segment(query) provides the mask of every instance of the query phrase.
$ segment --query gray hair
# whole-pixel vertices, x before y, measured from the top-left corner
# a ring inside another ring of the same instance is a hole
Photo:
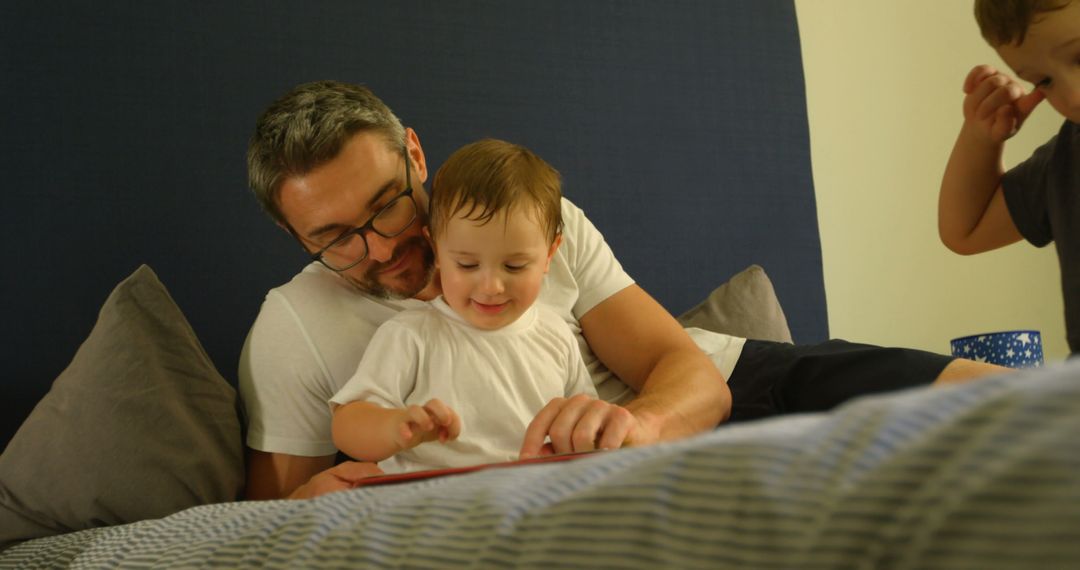
[[[297,86],[269,106],[259,118],[248,146],[247,159],[249,185],[263,208],[276,222],[288,226],[277,201],[281,186],[288,177],[304,175],[335,158],[347,142],[358,132],[371,131],[382,134],[391,149],[401,153],[405,145],[405,130],[400,121],[386,105],[366,87],[328,80],[308,83]]]

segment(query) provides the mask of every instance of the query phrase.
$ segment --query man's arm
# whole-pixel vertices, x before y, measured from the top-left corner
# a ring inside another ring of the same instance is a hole
[[[585,338],[597,356],[613,373],[638,392],[637,397],[625,407],[642,423],[644,438],[633,440],[637,443],[648,443],[679,438],[711,429],[730,416],[731,396],[724,379],[713,363],[700,349],[672,316],[637,284],[628,287],[597,305],[580,319]]]
[[[383,474],[382,470],[372,463],[347,462],[334,466],[335,455],[310,457],[265,452],[248,448],[246,499],[254,500],[279,499],[283,498],[296,499],[310,498],[327,493],[352,488],[358,480],[368,476]]]
[[[587,451],[596,448],[616,448],[626,444],[642,445],[692,435],[712,428],[731,415],[731,395],[722,376],[710,359],[701,351],[671,315],[636,284],[629,286],[595,306],[580,319],[584,336],[599,359],[615,374],[639,393],[625,408],[583,396],[555,400],[540,412],[529,427],[521,451],[522,458],[548,452]],[[544,446],[545,436],[551,436],[550,448]]]

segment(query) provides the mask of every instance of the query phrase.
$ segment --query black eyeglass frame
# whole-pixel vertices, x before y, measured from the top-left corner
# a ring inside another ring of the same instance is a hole
[[[385,238],[392,238],[398,236],[414,224],[417,218],[418,210],[418,205],[413,195],[413,188],[411,184],[411,167],[408,155],[408,150],[405,146],[403,153],[405,163],[406,183],[406,188],[382,207],[360,226],[344,233],[327,245],[311,255],[311,260],[320,262],[324,266],[333,271],[340,272],[346,271],[364,261],[368,256],[370,249],[366,240],[366,232],[371,231]],[[355,234],[364,242],[365,254],[347,266],[340,268],[333,267],[323,259],[324,252],[350,237]],[[412,218],[398,231],[391,234],[383,233],[374,227],[374,221],[382,214],[393,206],[400,200],[406,198],[412,201],[413,209]]]

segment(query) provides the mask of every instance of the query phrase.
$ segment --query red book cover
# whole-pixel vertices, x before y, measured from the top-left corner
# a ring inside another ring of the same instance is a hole
[[[520,460],[467,466],[416,471],[367,477],[357,482],[354,487],[381,485],[408,482],[431,478],[468,473],[482,470],[513,467],[527,465],[567,461],[577,459],[600,452],[596,451],[562,453]]]

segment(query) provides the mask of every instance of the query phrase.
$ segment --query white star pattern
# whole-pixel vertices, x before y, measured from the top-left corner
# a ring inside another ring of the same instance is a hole
[[[1037,331],[1010,331],[1005,332],[975,335],[953,339],[951,345],[953,356],[966,358],[980,362],[987,362],[1015,368],[1043,366],[1043,354],[1041,344],[1041,334]]]

